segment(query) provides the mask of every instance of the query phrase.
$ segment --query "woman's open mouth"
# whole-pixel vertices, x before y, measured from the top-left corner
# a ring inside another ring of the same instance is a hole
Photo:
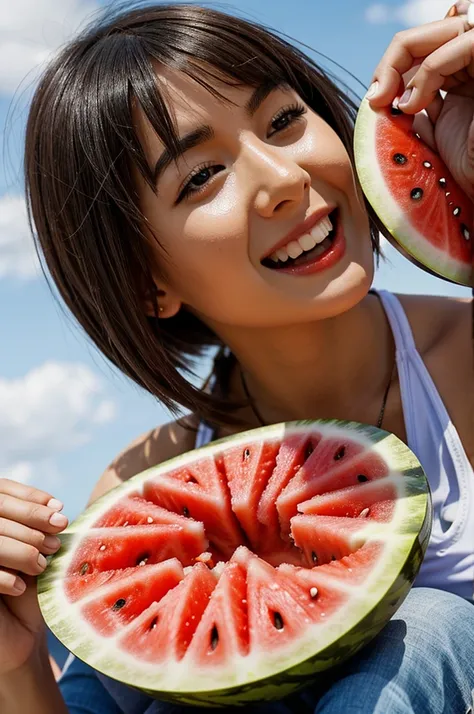
[[[341,258],[345,251],[345,242],[341,222],[338,218],[338,209],[336,209],[323,218],[307,233],[276,251],[261,261],[263,266],[273,270],[295,274],[307,274],[320,271],[333,265]]]

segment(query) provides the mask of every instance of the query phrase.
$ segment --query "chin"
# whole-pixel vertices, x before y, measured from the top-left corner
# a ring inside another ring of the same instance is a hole
[[[360,263],[350,263],[342,275],[331,281],[323,292],[318,295],[315,301],[316,312],[315,316],[319,319],[324,319],[338,316],[350,310],[360,303],[367,295],[371,287],[374,276],[373,259],[368,266]]]

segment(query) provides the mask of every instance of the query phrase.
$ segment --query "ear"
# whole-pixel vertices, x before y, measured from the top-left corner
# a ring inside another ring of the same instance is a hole
[[[157,288],[153,295],[148,294],[144,302],[145,314],[150,317],[167,318],[175,316],[181,308],[182,302],[172,290]]]

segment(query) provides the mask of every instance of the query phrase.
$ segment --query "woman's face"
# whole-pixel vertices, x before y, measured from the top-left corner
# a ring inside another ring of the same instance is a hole
[[[140,135],[150,167],[160,162],[156,196],[140,177],[139,187],[142,210],[161,244],[156,246],[157,262],[166,273],[164,288],[208,324],[247,327],[279,326],[334,316],[352,307],[366,294],[373,276],[373,262],[367,215],[358,192],[348,154],[337,134],[290,89],[283,86],[267,92],[248,87],[231,88],[222,84],[217,88],[230,102],[220,100],[193,81],[176,72],[166,71],[159,76],[165,83],[185,151],[175,160],[165,161],[164,147],[142,114],[138,119]]]

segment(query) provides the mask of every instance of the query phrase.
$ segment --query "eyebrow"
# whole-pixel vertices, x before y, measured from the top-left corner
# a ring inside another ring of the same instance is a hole
[[[177,144],[172,150],[165,148],[156,163],[153,172],[153,181],[155,186],[161,175],[170,164],[191,149],[215,137],[215,133],[212,127],[208,125],[203,125],[193,130],[177,140]],[[246,113],[251,117],[253,116],[269,94],[282,85],[272,81],[269,81],[256,88],[249,99],[246,103],[244,108]]]

